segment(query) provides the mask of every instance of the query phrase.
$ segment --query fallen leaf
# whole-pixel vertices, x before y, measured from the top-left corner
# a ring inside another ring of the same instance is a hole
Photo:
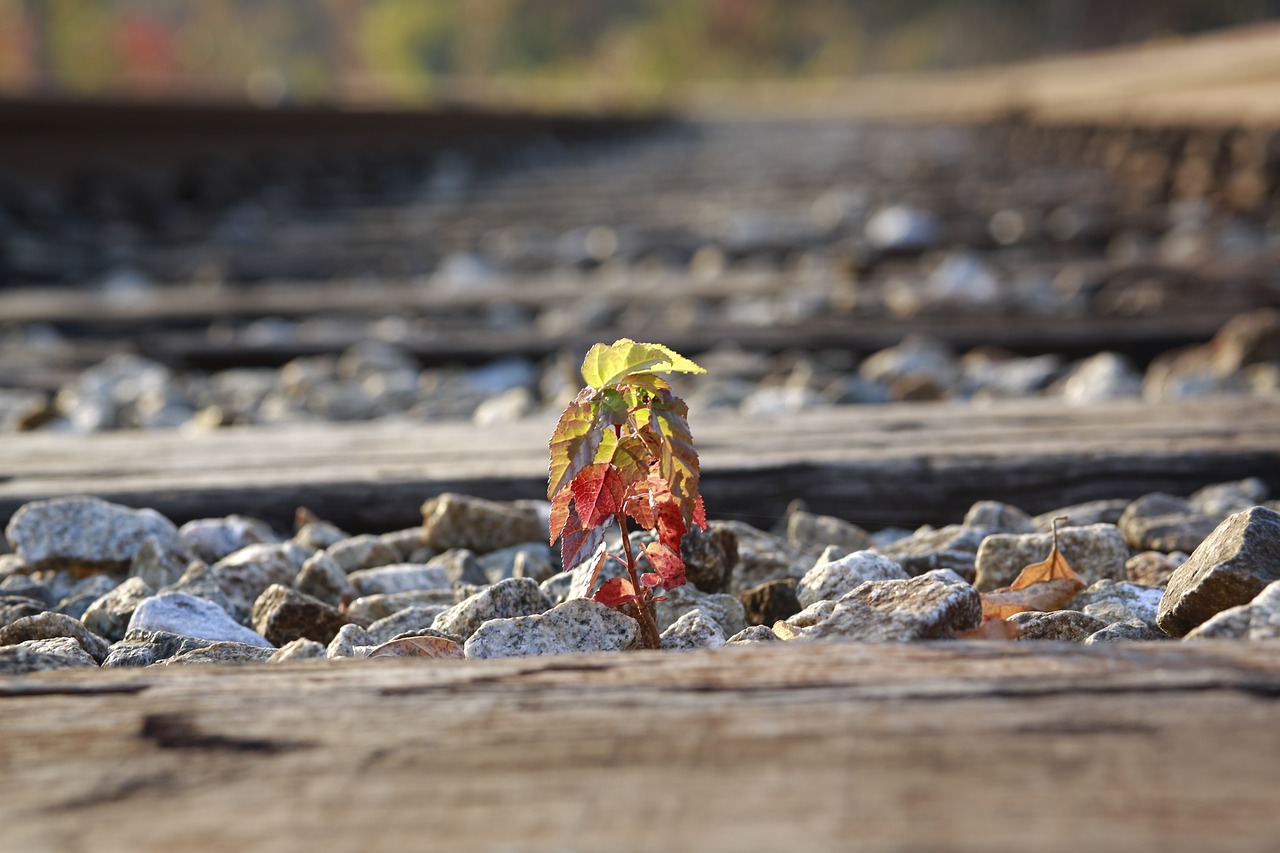
[[[976,628],[956,633],[954,638],[965,640],[1010,640],[1018,638],[1024,631],[1017,625],[997,616],[986,616],[984,611],[984,617],[982,623]]]
[[[372,648],[366,656],[370,658],[389,657],[411,657],[458,660],[464,659],[463,647],[456,642],[446,638],[428,635],[395,639]]]
[[[1061,517],[1053,519],[1053,534],[1051,552],[1045,560],[1026,566],[1012,583],[1009,589],[1018,590],[1040,582],[1064,578],[1073,579],[1079,583],[1081,588],[1085,587],[1083,581],[1062,555],[1058,547],[1057,534],[1058,523],[1066,517]]]
[[[1083,589],[1083,583],[1077,578],[1056,578],[1051,580],[1041,581],[1020,589],[1008,588],[982,594],[982,607],[984,616],[1004,618],[1019,612],[1030,611],[1048,611],[1057,610],[1070,601]]]

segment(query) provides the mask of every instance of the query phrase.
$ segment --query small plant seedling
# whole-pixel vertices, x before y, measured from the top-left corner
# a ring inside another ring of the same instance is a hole
[[[610,345],[597,344],[588,351],[581,368],[586,386],[562,413],[549,444],[550,542],[561,540],[562,566],[566,571],[591,560],[589,593],[607,557],[624,563],[628,576],[607,580],[591,596],[597,601],[627,613],[639,622],[642,646],[655,649],[660,645],[653,605],[660,592],[686,583],[680,540],[693,525],[706,530],[705,510],[699,491],[699,463],[687,420],[688,409],[661,374],[706,372],[699,365],[660,344],[640,343],[623,338]],[[641,573],[627,533],[630,522],[657,535],[641,552],[654,571]],[[604,538],[615,524],[621,533],[625,561],[606,551]]]

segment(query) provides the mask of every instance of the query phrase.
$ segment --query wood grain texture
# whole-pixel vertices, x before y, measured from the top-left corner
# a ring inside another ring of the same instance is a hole
[[[783,645],[676,654],[640,653],[481,662],[403,661],[299,664],[274,668],[201,667],[56,673],[0,679],[0,821],[6,850],[238,851],[455,849],[545,851],[582,850],[1267,850],[1280,831],[1274,791],[1279,790],[1280,644],[1208,643],[1081,647],[1050,644]]]
[[[1280,491],[1280,399],[1235,397],[1160,404],[1121,401],[1076,408],[1049,398],[971,405],[925,403],[837,408],[775,418],[693,413],[692,426],[705,473],[702,488],[712,517],[744,516],[767,527],[793,497],[806,498],[812,509],[871,524],[957,521],[975,499],[1001,499],[1037,513],[1082,500],[1137,496],[1155,490],[1184,494],[1207,483],[1258,475]],[[387,530],[419,523],[418,506],[428,497],[448,489],[497,499],[538,498],[545,494],[548,437],[554,420],[546,416],[515,424],[481,429],[469,423],[405,424],[338,424],[282,428],[230,428],[204,434],[120,432],[77,437],[33,433],[6,436],[0,444],[0,520],[28,500],[68,494],[93,494],[132,505],[154,507],[177,521],[236,512],[258,515],[286,528],[300,504],[352,530]]]

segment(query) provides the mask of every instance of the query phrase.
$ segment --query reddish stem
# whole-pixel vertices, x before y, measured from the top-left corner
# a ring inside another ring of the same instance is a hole
[[[636,603],[634,617],[639,622],[642,644],[645,648],[654,649],[660,648],[660,637],[657,627],[653,604],[649,596],[645,596],[641,601]],[[622,536],[622,543],[629,577],[634,589],[639,593],[643,590],[647,593],[647,589],[642,588],[637,574],[636,560],[631,547],[627,530],[627,519],[624,513],[619,512],[616,516]]]

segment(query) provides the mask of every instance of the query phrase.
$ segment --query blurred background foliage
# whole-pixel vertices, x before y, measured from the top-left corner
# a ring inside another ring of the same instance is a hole
[[[688,83],[834,77],[973,66],[1178,35],[1280,16],[1280,0],[751,0],[184,0],[0,0],[0,93],[143,97],[244,98],[267,104],[324,100],[423,103],[486,85],[592,89],[630,98],[663,98]]]

